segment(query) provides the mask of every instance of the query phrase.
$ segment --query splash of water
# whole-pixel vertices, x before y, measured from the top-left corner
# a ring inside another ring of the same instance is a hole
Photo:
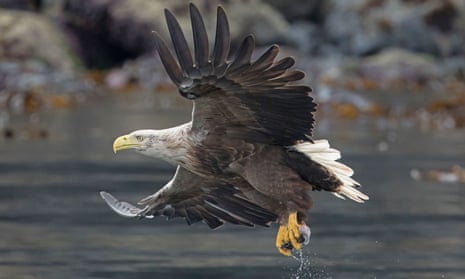
[[[291,279],[297,279],[312,278],[312,273],[310,268],[311,264],[310,262],[310,258],[307,256],[304,257],[303,252],[302,250],[298,250],[297,255],[292,255],[292,257],[300,263],[299,267],[298,267],[297,271],[292,274]]]
[[[292,256],[295,260],[299,262],[299,266],[296,271],[293,271],[290,278],[293,279],[320,279],[327,278],[327,277],[326,273],[322,270],[316,270],[315,267],[312,267],[312,263],[309,255],[304,255],[303,250],[299,250],[296,254],[296,255],[293,254]]]

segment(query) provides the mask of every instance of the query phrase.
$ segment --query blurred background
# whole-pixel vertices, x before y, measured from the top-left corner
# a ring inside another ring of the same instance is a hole
[[[183,220],[127,220],[111,212],[97,194],[104,189],[124,200],[134,202],[155,191],[169,180],[174,170],[173,166],[129,152],[113,155],[112,144],[115,137],[137,129],[170,127],[190,120],[191,103],[180,96],[166,74],[155,52],[152,29],[167,37],[163,9],[168,8],[176,14],[187,36],[191,38],[187,1],[177,0],[0,0],[0,278],[413,278],[465,278],[465,2],[461,0],[298,0],[292,1],[270,0],[193,0],[201,11],[212,39],[215,30],[217,5],[222,5],[228,14],[234,49],[245,35],[254,33],[257,46],[255,58],[274,42],[281,46],[281,56],[294,56],[297,60],[296,67],[307,72],[305,83],[311,85],[318,107],[314,138],[326,138],[344,154],[343,161],[355,168],[355,176],[371,199],[365,206],[339,200],[326,193],[314,193],[314,206],[309,218],[313,237],[301,260],[280,257],[274,247],[276,227],[251,229],[227,225],[212,232],[203,223],[188,227]]]

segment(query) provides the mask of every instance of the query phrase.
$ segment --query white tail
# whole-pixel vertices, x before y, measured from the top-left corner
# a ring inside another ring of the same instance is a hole
[[[332,192],[332,194],[339,198],[344,199],[346,197],[357,202],[362,203],[366,200],[369,200],[369,197],[355,188],[361,185],[358,182],[351,178],[354,172],[351,168],[344,164],[336,161],[341,158],[340,152],[334,148],[330,148],[328,141],[323,139],[324,140],[315,140],[314,143],[309,142],[305,142],[294,145],[293,148],[309,157],[309,158],[325,167],[337,177],[343,184],[338,190],[338,192]]]

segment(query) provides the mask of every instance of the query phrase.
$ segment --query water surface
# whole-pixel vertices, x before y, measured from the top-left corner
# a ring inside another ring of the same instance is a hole
[[[0,278],[288,278],[465,278],[465,185],[410,180],[409,172],[413,168],[448,168],[455,164],[464,164],[465,146],[463,131],[440,133],[426,133],[410,130],[378,131],[371,126],[321,119],[317,137],[331,139],[332,144],[344,151],[344,161],[356,169],[356,177],[364,186],[364,190],[372,199],[364,205],[338,199],[326,193],[314,193],[314,207],[308,220],[313,232],[310,245],[305,248],[305,257],[309,260],[299,274],[299,262],[280,256],[273,247],[277,227],[252,229],[228,225],[212,231],[203,223],[187,226],[183,220],[139,220],[125,219],[111,212],[98,195],[99,190],[106,190],[123,199],[134,202],[157,189],[169,180],[175,169],[170,165],[129,152],[113,155],[111,146],[114,137],[139,128],[164,128],[187,121],[191,116],[188,102],[166,95],[130,95],[100,100],[79,108],[41,114],[39,124],[50,132],[46,140],[28,140],[18,135],[12,140],[0,140]],[[390,139],[388,152],[377,152],[378,143]],[[24,120],[17,118],[17,125],[26,127]]]

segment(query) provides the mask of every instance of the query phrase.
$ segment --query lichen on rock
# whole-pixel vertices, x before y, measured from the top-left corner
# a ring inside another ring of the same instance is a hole
[[[67,42],[58,27],[46,17],[32,12],[18,11],[0,9],[0,58],[5,59],[23,60],[30,59],[34,59],[42,61],[53,67],[63,71],[72,72],[76,69],[78,64],[71,53]]]

